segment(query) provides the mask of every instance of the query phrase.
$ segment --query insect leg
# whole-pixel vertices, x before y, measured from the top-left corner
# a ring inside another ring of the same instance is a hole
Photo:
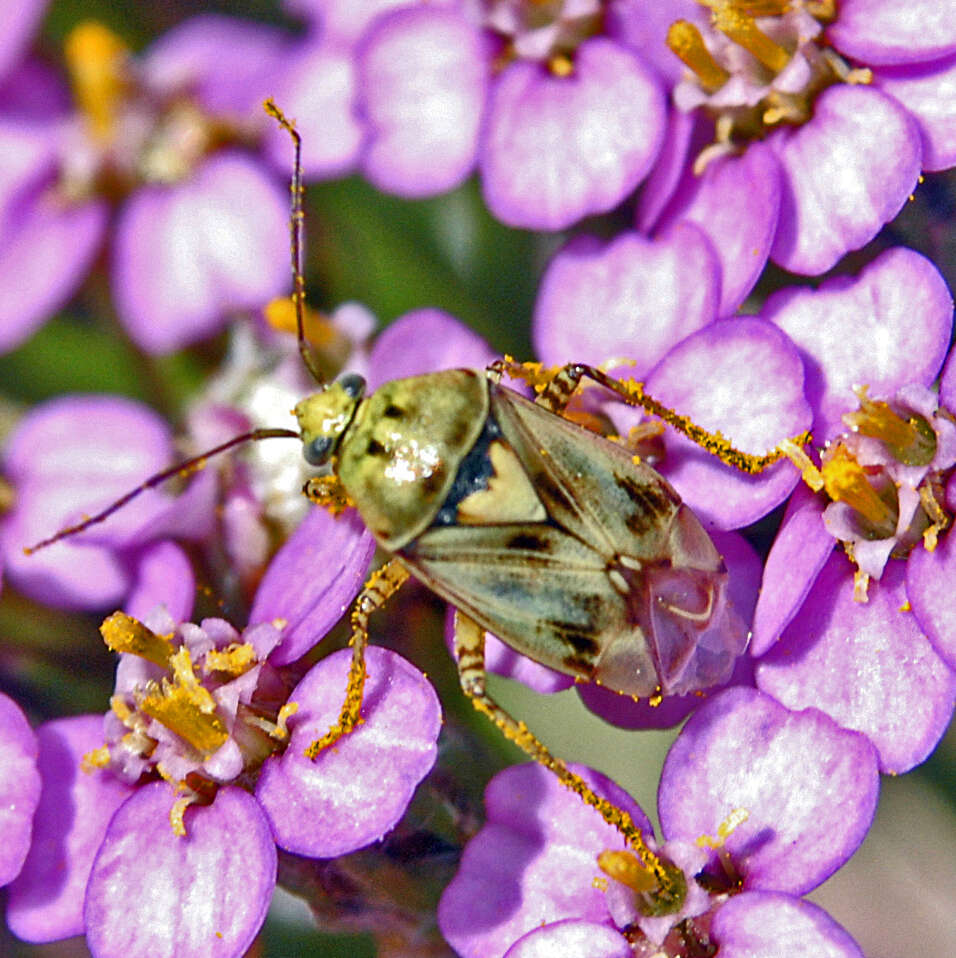
[[[582,778],[570,770],[562,760],[554,756],[523,723],[516,720],[495,702],[486,692],[484,660],[484,628],[457,609],[455,619],[455,648],[462,690],[476,710],[487,716],[507,738],[519,746],[532,758],[553,772],[564,785],[597,810],[606,821],[621,833],[647,870],[652,873],[661,892],[673,891],[675,883],[673,867],[656,856],[647,845],[640,830],[629,814],[597,795]]]
[[[323,750],[332,745],[362,722],[361,711],[366,673],[364,653],[368,642],[368,622],[372,613],[383,606],[408,578],[409,573],[397,559],[392,559],[372,574],[353,606],[351,617],[352,632],[349,642],[352,649],[352,657],[346,694],[338,720],[322,738],[312,743],[306,750],[308,758],[314,758]]]
[[[326,509],[335,517],[353,504],[341,483],[336,476],[332,475],[312,477],[304,484],[302,492],[310,501]]]
[[[691,419],[666,406],[645,392],[642,383],[632,379],[615,379],[596,367],[578,363],[565,365],[556,370],[545,370],[538,364],[521,364],[507,359],[493,363],[490,369],[499,375],[503,373],[528,382],[537,392],[536,403],[559,415],[570,401],[582,379],[587,378],[613,392],[627,404],[641,408],[662,420],[726,464],[748,474],[760,473],[784,457],[792,459],[799,468],[806,470],[807,460],[801,448],[811,439],[809,431],[784,440],[774,449],[764,455],[755,455],[735,448],[719,433],[712,433],[695,424]]]

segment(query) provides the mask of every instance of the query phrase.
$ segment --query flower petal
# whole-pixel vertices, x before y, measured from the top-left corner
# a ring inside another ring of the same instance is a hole
[[[951,53],[956,45],[956,21],[951,6],[938,0],[911,0],[904,4],[889,0],[840,0],[837,20],[826,30],[826,37],[840,52],[870,65],[915,62],[932,59]]]
[[[170,616],[176,623],[189,621],[196,592],[195,579],[188,556],[179,546],[168,540],[149,544],[138,556],[133,587],[124,604],[127,614],[142,621],[161,603],[165,605]]]
[[[36,737],[23,713],[13,700],[0,692],[0,888],[12,881],[21,870],[31,844],[33,817],[40,797],[41,779],[37,766],[38,745]]]
[[[503,958],[552,958],[556,956],[587,956],[591,958],[632,958],[633,953],[626,938],[613,928],[597,922],[569,919],[551,923],[525,934],[508,949]]]
[[[283,545],[268,567],[258,588],[249,619],[249,625],[278,620],[285,621],[282,643],[271,656],[271,661],[278,665],[290,664],[311,649],[342,616],[361,589],[375,547],[374,541],[354,512],[335,518],[322,508],[312,508],[296,530]]]
[[[741,155],[718,158],[708,164],[702,175],[696,175],[689,168],[665,222],[690,222],[701,228],[711,241],[721,260],[721,297],[718,316],[734,314],[754,286],[766,263],[777,228],[782,174],[780,164],[772,150],[764,144],[756,143],[749,146]]]
[[[889,562],[880,581],[870,581],[866,604],[853,601],[853,568],[842,553],[835,552],[822,570],[799,613],[757,668],[757,685],[792,709],[819,707],[845,727],[865,732],[879,752],[881,772],[902,773],[923,761],[943,735],[953,711],[956,677],[936,654],[907,605],[903,564]]]
[[[940,656],[952,670],[956,671],[956,611],[953,607],[954,594],[952,585],[956,578],[956,537],[950,531],[932,552],[922,547],[915,548],[907,560],[906,589],[917,622]]]
[[[117,221],[112,278],[118,313],[137,346],[151,353],[166,353],[219,331],[231,310],[257,307],[283,292],[288,284],[288,201],[286,193],[251,158],[236,152],[222,152],[206,160],[190,179],[173,186],[148,186],[131,195]]]
[[[473,169],[487,82],[487,57],[481,34],[454,10],[433,5],[413,5],[380,17],[365,36],[358,52],[359,93],[362,112],[369,127],[369,137],[361,163],[364,174],[378,188],[408,197],[423,197],[451,189],[464,181]]]
[[[6,74],[18,61],[31,41],[35,32],[38,28],[47,6],[48,0],[20,0],[5,10],[4,27],[0,34],[0,78],[3,78]]]
[[[646,384],[649,394],[707,430],[720,432],[739,449],[758,455],[771,451],[782,439],[796,435],[809,426],[810,410],[803,393],[803,366],[793,344],[783,335],[776,334],[772,325],[753,317],[741,317],[713,322],[678,344],[651,373]],[[668,451],[658,468],[701,519],[723,529],[738,528],[755,521],[779,503],[799,480],[791,463],[780,463],[756,476],[747,476],[724,465],[700,447],[669,429],[663,434]]]
[[[647,174],[658,152],[665,128],[665,108],[657,79],[630,49],[600,37],[583,42],[576,50],[573,72],[567,77],[554,76],[546,67],[526,61],[511,62],[496,78],[478,153],[485,199],[493,214],[509,225],[533,229],[560,230],[586,215],[608,211],[626,197]]]
[[[92,863],[114,812],[135,792],[107,771],[84,772],[80,767],[83,755],[103,745],[103,717],[89,715],[47,722],[37,730],[39,749],[38,765],[43,784],[34,821],[33,841],[22,871],[10,887],[7,920],[10,929],[20,938],[34,942],[51,941],[83,933],[83,900]]]
[[[255,792],[271,820],[277,843],[286,850],[311,857],[329,858],[354,851],[377,840],[394,827],[404,813],[418,784],[434,764],[442,715],[436,693],[424,676],[402,657],[380,647],[369,647],[365,654],[368,673],[363,696],[361,725],[313,760],[305,756],[306,747],[323,736],[337,720],[344,700],[351,655],[346,649],[335,653],[312,668],[298,685],[289,700],[299,704],[299,710],[289,723],[292,734],[283,757],[266,761]]]
[[[597,854],[606,849],[623,849],[624,838],[593,809],[559,783],[555,775],[534,762],[507,768],[490,781],[485,794],[487,822],[465,848],[458,872],[443,894],[438,907],[438,922],[443,935],[462,958],[483,958],[504,953],[517,939],[540,926],[570,918],[607,924],[608,909],[604,893],[594,880],[603,876],[597,866]],[[601,796],[630,813],[645,835],[653,836],[648,819],[625,792],[601,774],[578,766],[571,766]]]
[[[889,396],[911,382],[929,386],[937,376],[949,346],[953,320],[953,301],[942,275],[928,259],[911,250],[900,247],[887,250],[865,267],[855,279],[840,277],[824,282],[817,290],[790,288],[770,296],[761,315],[783,329],[802,353],[807,371],[806,393],[815,409],[813,435],[818,444],[846,430],[841,417],[858,405],[852,390],[855,385],[867,385],[873,397]]]
[[[748,891],[727,900],[715,913],[712,930],[721,958],[751,958],[758,955],[785,955],[789,958],[864,958],[863,952],[847,931],[817,905],[782,894],[762,891]]]
[[[658,800],[662,829],[667,838],[692,841],[705,834],[716,838],[733,811],[743,810],[748,818],[733,829],[722,845],[748,889],[775,890],[799,894],[817,886],[847,860],[863,840],[875,812],[879,783],[875,751],[865,736],[842,729],[831,718],[812,708],[795,714],[756,689],[729,689],[709,701],[689,719],[669,752],[662,771]]]
[[[601,365],[613,358],[621,357],[638,361],[629,374],[639,378],[647,374],[675,343],[715,319],[720,287],[719,263],[705,235],[693,224],[680,224],[663,237],[652,241],[635,232],[622,233],[604,247],[589,237],[576,237],[553,257],[542,279],[535,308],[533,336],[537,356],[547,364],[559,364],[572,360]]]
[[[874,85],[897,99],[915,118],[922,136],[923,155],[922,166],[925,171],[943,170],[956,165],[956,55],[942,60],[899,67],[883,67],[874,71]]]
[[[249,947],[263,922],[276,880],[276,853],[266,818],[252,796],[236,787],[221,788],[210,806],[187,808],[184,838],[173,833],[168,816],[176,795],[164,781],[140,787],[113,817],[91,871],[84,912],[88,945],[96,958],[182,958],[186,956],[237,958]]]
[[[423,308],[408,312],[389,325],[376,340],[370,352],[368,386],[370,392],[390,380],[458,367],[483,369],[497,356],[482,338],[453,316],[439,309]]]
[[[829,88],[817,99],[812,120],[793,131],[780,131],[769,138],[785,171],[778,230],[770,256],[781,267],[797,273],[815,275],[830,269],[847,251],[860,248],[900,211],[917,184],[921,163],[921,140],[916,122],[898,102],[871,87],[839,85]]]
[[[761,656],[777,641],[786,626],[798,612],[820,570],[834,549],[835,541],[823,523],[823,503],[802,482],[790,497],[782,523],[766,560],[762,585],[753,620],[753,631],[749,651],[752,656]]]

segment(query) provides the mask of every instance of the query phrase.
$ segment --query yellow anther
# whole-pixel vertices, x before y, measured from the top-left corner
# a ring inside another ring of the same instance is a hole
[[[891,535],[896,527],[897,513],[871,484],[866,473],[844,446],[839,444],[823,464],[822,471],[826,492],[832,500],[845,502],[873,526],[884,531],[886,536]]]
[[[280,741],[284,740],[288,738],[289,732],[287,724],[289,718],[298,712],[299,706],[298,702],[288,702],[279,709],[274,729],[269,733],[272,737]]]
[[[548,67],[551,73],[558,77],[566,77],[571,75],[574,71],[573,62],[570,57],[565,54],[557,54],[548,59]]]
[[[785,439],[780,443],[778,448],[789,458],[800,471],[804,481],[814,492],[822,489],[824,485],[823,475],[807,454],[802,446],[790,439]]]
[[[242,675],[257,663],[256,651],[250,643],[232,643],[227,648],[207,652],[203,661],[203,671],[207,674],[214,672],[222,672],[232,676]]]
[[[655,891],[658,885],[657,879],[653,871],[649,869],[632,853],[628,851],[619,851],[605,850],[598,855],[598,867],[612,879],[630,888],[639,894],[643,894]]]
[[[101,634],[107,647],[115,652],[133,654],[164,668],[168,667],[172,651],[170,637],[158,635],[134,618],[119,611],[106,618],[100,627]]]
[[[337,342],[344,337],[326,316],[306,306],[305,311],[305,336],[308,341],[318,347],[326,347]],[[269,302],[263,309],[265,318],[270,325],[277,330],[295,335],[297,331],[295,305],[292,297],[278,297]]]
[[[709,92],[713,92],[721,88],[731,76],[714,58],[706,46],[699,29],[693,24],[685,20],[678,20],[669,27],[666,41],[669,48],[677,56],[695,73],[703,87]]]
[[[749,819],[749,812],[741,807],[731,811],[727,817],[719,824],[716,838],[705,834],[698,837],[694,843],[699,847],[705,847],[717,850],[724,846],[728,837],[741,825]]]
[[[869,574],[858,568],[854,571],[854,578],[853,601],[865,605],[868,601],[868,587],[870,579]]]
[[[110,140],[114,130],[116,116],[126,89],[126,68],[129,52],[118,36],[103,25],[94,21],[86,21],[75,27],[66,38],[65,56],[78,106],[86,118],[92,135],[101,142]]]
[[[110,760],[110,755],[108,746],[104,745],[99,748],[84,754],[81,763],[81,768],[83,772],[88,774],[94,771],[108,767]]]
[[[184,815],[186,810],[193,802],[193,797],[180,797],[172,805],[169,816],[170,824],[174,833],[179,837],[186,837],[186,830],[184,822]]]
[[[859,410],[843,415],[843,422],[855,432],[880,440],[897,460],[906,465],[922,466],[931,463],[936,454],[937,444],[935,433],[929,423],[921,416],[913,415],[905,419],[885,402],[868,399],[866,387],[859,387],[856,391],[860,404]]]
[[[753,17],[737,8],[733,3],[713,4],[712,15],[714,27],[740,46],[747,50],[760,63],[775,74],[783,70],[789,62],[790,54],[759,29]]]

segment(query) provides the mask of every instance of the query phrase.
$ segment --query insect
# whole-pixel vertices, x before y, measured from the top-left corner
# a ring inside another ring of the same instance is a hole
[[[722,559],[699,521],[662,477],[620,445],[572,423],[561,415],[583,379],[593,380],[628,403],[651,410],[729,463],[756,473],[779,458],[781,449],[760,458],[741,452],[648,397],[636,385],[620,382],[591,366],[575,364],[541,375],[531,367],[502,359],[485,371],[449,370],[388,382],[366,398],[363,378],[348,373],[295,406],[299,430],[257,429],[154,477],[103,512],[33,547],[41,547],[104,519],[140,491],[201,463],[210,455],[251,439],[297,437],[310,464],[330,466],[330,474],[309,480],[304,491],[311,500],[334,512],[353,505],[390,559],[370,577],[351,612],[352,665],[339,719],[308,751],[314,758],[360,722],[369,618],[412,575],[456,608],[455,645],[463,693],[507,735],[593,806],[637,848],[646,848],[631,818],[601,797],[488,695],[485,684],[484,643],[486,629],[534,660],[571,675],[635,697],[696,691],[726,679],[747,641],[747,629],[727,601],[727,573]],[[269,101],[266,108],[292,136],[296,150],[291,227],[294,292],[300,353],[319,382],[303,332],[304,282],[301,266],[301,178],[299,133]],[[532,379],[538,393],[533,402],[501,384],[504,375]]]

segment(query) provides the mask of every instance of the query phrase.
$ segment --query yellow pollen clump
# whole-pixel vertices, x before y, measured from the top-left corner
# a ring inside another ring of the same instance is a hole
[[[825,489],[832,500],[845,502],[871,523],[876,526],[891,526],[895,528],[895,515],[887,503],[871,485],[865,472],[844,446],[839,445],[822,467]]]
[[[107,647],[115,652],[132,654],[151,662],[163,668],[167,668],[172,654],[171,636],[161,636],[153,632],[142,623],[127,614],[118,611],[106,618],[100,627],[101,634]]]
[[[119,107],[126,90],[126,69],[129,52],[118,36],[103,25],[94,21],[86,21],[75,27],[68,36],[65,45],[65,58],[71,77],[77,105],[85,116],[92,135],[101,142],[108,141],[112,136]]]
[[[566,54],[556,54],[549,59],[548,64],[548,68],[553,75],[560,77],[566,77],[571,75],[574,69],[572,60]]]
[[[257,663],[255,648],[249,643],[232,643],[227,648],[208,651],[203,660],[203,670],[206,675],[212,672],[220,672],[235,676],[242,675]]]
[[[104,745],[99,748],[84,754],[81,763],[81,769],[86,773],[91,773],[96,770],[105,768],[109,765],[110,759],[110,755],[108,746]]]

